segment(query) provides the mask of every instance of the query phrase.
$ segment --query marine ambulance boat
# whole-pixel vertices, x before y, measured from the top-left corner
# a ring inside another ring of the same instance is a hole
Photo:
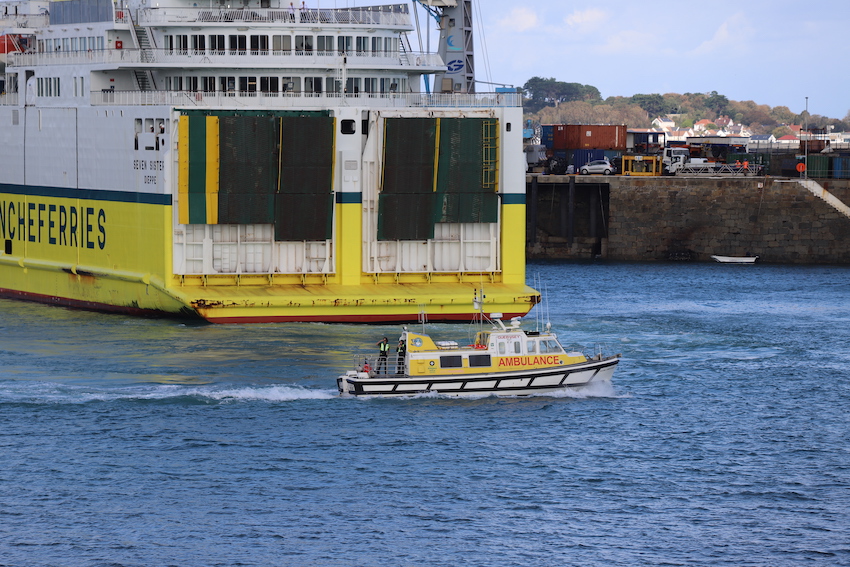
[[[479,397],[483,395],[520,396],[551,393],[611,380],[621,354],[606,356],[600,353],[589,357],[580,352],[566,352],[553,332],[548,331],[524,331],[517,316],[508,326],[496,318],[492,330],[476,332],[474,344],[460,347],[456,341],[435,341],[427,334],[414,332],[405,328],[400,337],[406,346],[406,353],[397,359],[390,353],[386,371],[399,373],[376,373],[375,359],[369,357],[358,359],[362,364],[340,376],[336,381],[341,395],[388,397],[432,393],[461,397]]]

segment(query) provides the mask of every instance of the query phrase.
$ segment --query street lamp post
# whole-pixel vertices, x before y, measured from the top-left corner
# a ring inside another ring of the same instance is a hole
[[[808,138],[805,143],[804,163],[805,165],[804,178],[808,178]],[[804,123],[805,125],[804,129],[804,133],[807,135],[808,126],[807,128],[808,115],[808,96],[805,97],[806,105],[806,110],[805,108],[806,115]]]

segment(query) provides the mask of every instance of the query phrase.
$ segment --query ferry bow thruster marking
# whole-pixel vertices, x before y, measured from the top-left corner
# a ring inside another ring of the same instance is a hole
[[[488,286],[488,310],[524,316],[540,297],[525,281],[525,195],[521,95],[512,91],[475,93],[469,0],[421,1],[335,9],[314,1],[293,11],[266,0],[223,2],[120,0],[0,0],[0,252],[0,295],[54,304],[138,314],[188,314],[219,323],[294,321],[363,322],[413,322],[424,309],[431,321],[469,321],[476,315],[466,300],[476,287]],[[425,10],[442,22],[438,52],[417,51],[412,45],[414,10]],[[465,50],[446,56],[450,36]],[[447,62],[458,58],[471,63],[451,71]]]
[[[465,397],[488,395],[517,396],[552,393],[595,383],[610,381],[621,355],[606,356],[600,353],[589,357],[580,352],[565,352],[554,333],[547,331],[524,331],[518,318],[514,318],[509,327],[497,318],[491,330],[476,332],[474,343],[462,347],[455,341],[434,341],[429,335],[404,329],[399,340],[406,346],[397,360],[390,357],[388,374],[375,373],[375,361],[368,357],[358,359],[356,368],[338,377],[337,384],[341,395],[389,397],[404,396],[433,392],[441,395]]]

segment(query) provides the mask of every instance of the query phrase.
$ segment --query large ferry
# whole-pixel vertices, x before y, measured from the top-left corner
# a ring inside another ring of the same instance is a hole
[[[0,295],[75,307],[142,314],[193,314],[218,323],[295,321],[366,322],[471,320],[476,315],[470,297],[486,289],[485,309],[510,317],[525,315],[540,297],[525,281],[525,196],[521,98],[516,92],[474,92],[470,1],[440,0],[340,8],[272,0],[0,0]],[[441,23],[438,51],[414,49],[416,10],[425,10]]]

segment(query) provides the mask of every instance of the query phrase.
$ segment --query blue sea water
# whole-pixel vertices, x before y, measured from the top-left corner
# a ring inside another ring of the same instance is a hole
[[[705,565],[758,566],[850,565],[850,268],[689,264],[533,263],[527,270],[546,292],[547,304],[534,309],[549,317],[566,347],[602,344],[624,355],[611,387],[551,396],[457,400],[432,395],[403,399],[340,399],[334,380],[356,352],[372,352],[379,337],[396,333],[399,327],[308,324],[215,326],[170,319],[137,319],[0,299],[0,566],[358,566]],[[433,334],[467,336],[465,325],[433,325]]]

